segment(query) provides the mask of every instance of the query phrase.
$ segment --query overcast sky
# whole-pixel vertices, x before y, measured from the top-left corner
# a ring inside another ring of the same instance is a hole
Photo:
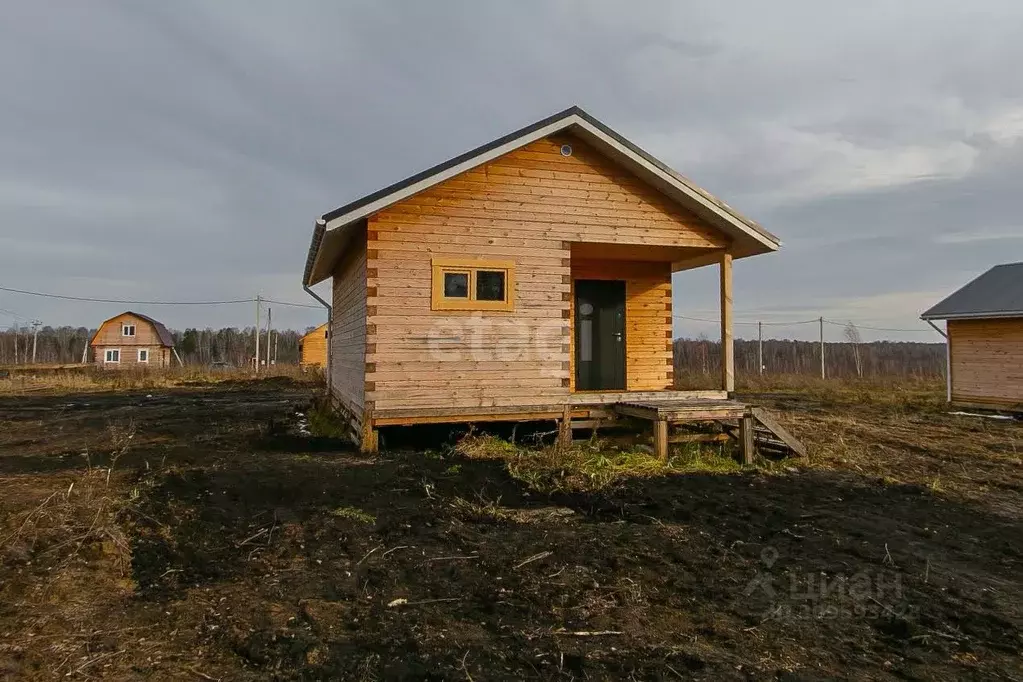
[[[0,35],[0,286],[105,298],[185,300],[264,296],[309,303],[299,284],[313,221],[328,210],[575,103],[783,238],[781,252],[736,262],[736,320],[828,318],[885,327],[924,328],[918,313],[995,263],[1023,260],[1023,3],[1016,1],[904,0],[733,2],[445,2],[188,0],[14,0],[5,3]],[[0,308],[52,324],[94,325],[126,306],[50,300],[0,292]],[[141,307],[173,328],[251,324],[253,304],[215,308]],[[675,313],[695,317],[716,316],[716,273],[709,269],[675,276]],[[296,328],[321,322],[321,310],[274,308],[275,319]],[[717,335],[715,326],[678,320],[676,333]],[[863,333],[867,336],[939,341],[935,334]],[[777,336],[811,335],[811,327],[771,328]],[[737,336],[755,335],[755,327],[739,326]],[[14,320],[0,311],[0,326]]]

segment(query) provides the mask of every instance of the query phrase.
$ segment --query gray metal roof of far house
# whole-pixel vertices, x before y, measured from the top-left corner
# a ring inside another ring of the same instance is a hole
[[[922,314],[921,318],[925,320],[938,319],[995,318],[1023,317],[1023,262],[997,265],[964,286]]]

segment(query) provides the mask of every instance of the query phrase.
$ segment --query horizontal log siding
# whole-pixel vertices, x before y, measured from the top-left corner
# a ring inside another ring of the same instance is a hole
[[[326,360],[327,339],[326,334],[327,325],[323,324],[301,338],[301,348],[300,363],[304,365],[312,365],[325,366]]]
[[[106,369],[142,368],[160,368],[170,366],[171,349],[158,345],[136,344],[113,344],[106,346],[93,346],[93,358],[95,363]],[[105,354],[107,349],[120,349],[120,363],[105,363]],[[149,361],[141,363],[137,361],[139,349],[149,350]]]
[[[333,276],[333,289],[332,328],[329,341],[331,345],[331,389],[335,397],[361,419],[365,398],[366,353],[367,335],[367,264],[365,240],[360,238],[354,241],[347,255],[339,264]]]
[[[368,274],[367,399],[377,411],[402,408],[462,408],[564,403],[568,399],[570,378],[571,241],[713,248],[727,244],[722,236],[697,218],[679,209],[658,193],[576,139],[561,136],[540,140],[476,169],[468,171],[379,212],[368,220]],[[505,312],[431,311],[431,258],[446,257],[515,260],[515,310]],[[634,342],[636,378],[630,377],[629,388],[662,388],[670,384],[664,332],[658,323],[659,342],[644,338],[645,318],[638,318]],[[668,273],[662,281],[634,285],[637,311],[649,304],[659,320],[671,291]],[[572,156],[564,156],[558,151],[565,142],[573,146]],[[648,353],[639,349],[657,343]]]
[[[624,280],[626,284],[626,388],[630,391],[657,391],[672,387],[672,365],[671,274],[670,263],[660,262],[618,261],[573,259],[571,268],[573,284],[578,279]],[[575,383],[574,333],[571,338],[570,383],[573,392]],[[573,327],[575,310],[573,304],[571,312]]]
[[[1023,318],[990,320],[953,320],[948,322],[948,328],[951,356],[952,398],[954,402],[989,404],[996,406],[1013,406],[1023,404]]]

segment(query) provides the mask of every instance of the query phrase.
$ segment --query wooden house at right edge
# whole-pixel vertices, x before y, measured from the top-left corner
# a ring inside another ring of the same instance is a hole
[[[303,279],[307,287],[333,277],[333,301],[328,356],[328,383],[332,398],[366,451],[377,448],[376,428],[390,425],[586,417],[615,403],[648,397],[725,398],[733,391],[732,273],[733,261],[777,250],[780,240],[575,106],[328,213],[316,222]],[[723,358],[719,391],[687,391],[673,389],[671,273],[710,265],[719,269]]]
[[[995,266],[923,313],[921,317],[933,325],[933,320],[945,320],[947,345],[947,398],[949,402],[965,406],[1004,409],[1023,412],[1023,262]]]

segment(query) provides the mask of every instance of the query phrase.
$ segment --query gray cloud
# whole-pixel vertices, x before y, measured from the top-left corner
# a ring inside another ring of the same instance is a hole
[[[150,299],[210,299],[264,295],[305,302],[298,282],[312,221],[320,213],[571,104],[579,105],[781,235],[783,251],[736,265],[737,319],[786,319],[800,315],[863,319],[879,326],[920,327],[916,313],[990,264],[1023,258],[1017,194],[1023,170],[1023,82],[1014,74],[1023,52],[1018,36],[1023,6],[1008,1],[876,0],[843,6],[806,0],[785,3],[609,2],[425,3],[241,1],[9,3],[0,31],[0,78],[6,98],[0,112],[0,285],[73,294]],[[0,307],[55,323],[93,324],[119,308],[0,294]],[[695,317],[714,315],[716,279],[710,271],[679,275],[675,311]],[[175,308],[151,310],[172,326],[247,324],[251,306],[216,309]],[[298,327],[318,323],[319,310],[274,311],[282,323]],[[713,325],[680,321],[677,332],[714,334]]]

